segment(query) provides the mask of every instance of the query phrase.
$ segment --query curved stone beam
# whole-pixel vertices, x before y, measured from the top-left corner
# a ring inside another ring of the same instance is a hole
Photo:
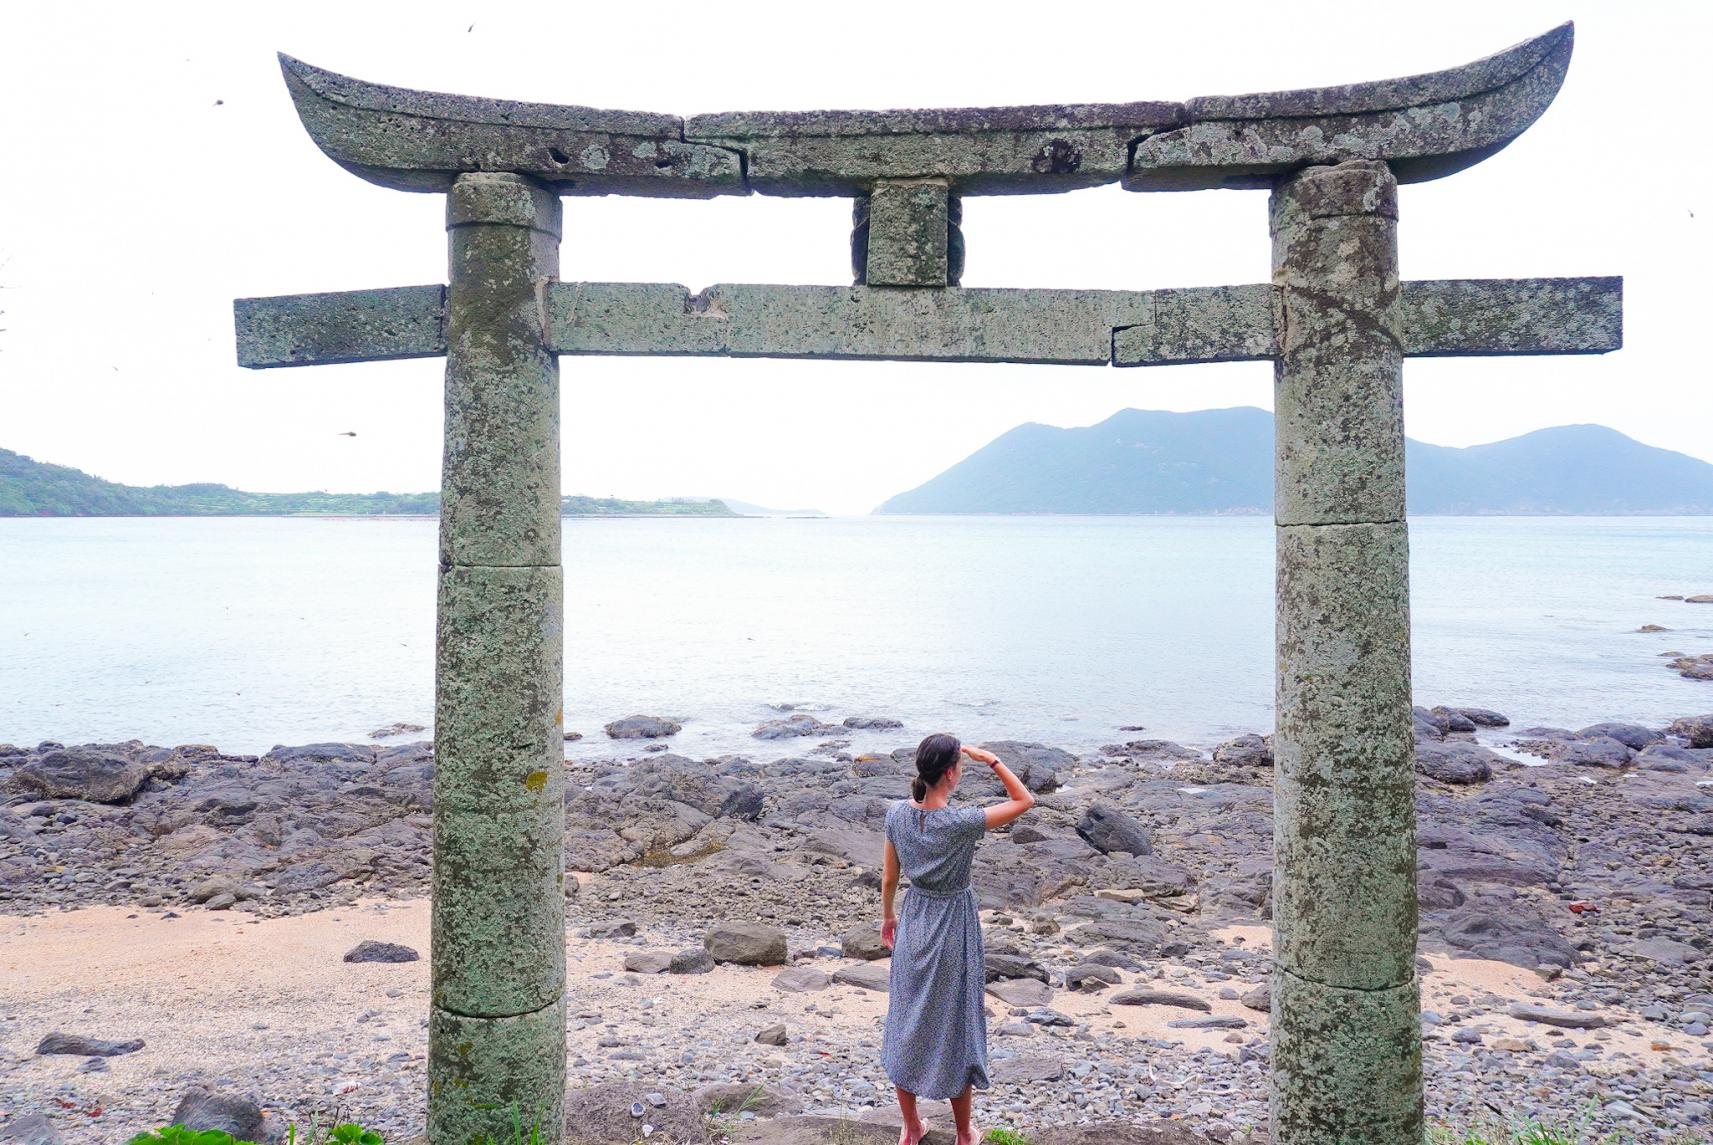
[[[481,171],[508,172],[531,176],[568,195],[628,194],[662,197],[700,197],[745,193],[740,155],[724,148],[683,142],[683,120],[673,116],[459,96],[372,84],[329,72],[280,54],[281,69],[306,131],[327,155],[360,177],[390,188],[413,191],[447,191],[457,174]]]
[[[1123,186],[1138,191],[1269,187],[1281,175],[1305,166],[1363,159],[1387,161],[1399,183],[1426,181],[1469,167],[1506,146],[1542,114],[1562,84],[1573,48],[1573,25],[1568,22],[1536,38],[1462,67],[1411,77],[1324,88],[1228,97],[1200,97],[1186,103],[1186,125],[1138,141]]]
[[[686,120],[685,139],[740,150],[746,155],[746,179],[752,191],[781,196],[850,196],[866,194],[877,181],[922,178],[946,178],[954,194],[1052,193],[1115,182],[1125,174],[1135,140],[1183,123],[1183,105],[1169,102],[882,111],[741,112],[703,115]]]

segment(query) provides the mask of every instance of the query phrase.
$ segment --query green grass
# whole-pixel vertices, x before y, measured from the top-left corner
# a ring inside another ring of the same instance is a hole
[[[1027,1138],[1018,1131],[1007,1128],[995,1128],[989,1130],[984,1136],[982,1141],[1000,1145],[1029,1145]]]

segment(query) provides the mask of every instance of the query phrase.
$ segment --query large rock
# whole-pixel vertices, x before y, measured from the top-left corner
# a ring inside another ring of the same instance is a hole
[[[831,984],[831,977],[825,973],[810,966],[799,965],[785,968],[771,982],[773,988],[789,993],[812,992],[826,989]]]
[[[983,743],[979,746],[997,756],[1032,792],[1043,793],[1055,790],[1060,785],[1060,774],[1071,768],[1076,762],[1076,757],[1061,749],[1034,742],[1002,740]],[[966,781],[972,772],[978,771],[990,782],[995,782],[989,769],[977,765],[966,769]]]
[[[1036,962],[1025,955],[1008,951],[988,949],[984,952],[985,966],[985,980],[990,983],[1001,980],[1034,979],[1044,983],[1049,981],[1047,971]]]
[[[240,1142],[265,1142],[279,1137],[257,1101],[252,1096],[202,1089],[187,1092],[175,1108],[167,1123],[184,1125],[189,1129],[201,1131],[218,1131],[227,1133]]]
[[[672,736],[682,730],[682,725],[675,721],[662,717],[639,714],[616,720],[605,725],[605,733],[612,739],[652,739]]]
[[[1664,733],[1638,724],[1610,721],[1597,723],[1576,731],[1577,738],[1589,740],[1607,737],[1616,740],[1632,750],[1640,751],[1652,744],[1661,742],[1666,738]]]
[[[375,940],[363,940],[343,956],[343,961],[349,963],[400,963],[416,961],[420,958],[419,953],[413,948],[400,944]]]
[[[17,769],[12,781],[18,789],[45,799],[74,799],[107,804],[117,804],[130,800],[150,777],[150,769],[147,765],[117,753],[88,747],[72,747],[48,752],[40,758]]]
[[[297,746],[275,745],[263,758],[265,762],[273,764],[340,763],[363,765],[375,763],[377,756],[375,749],[362,745],[342,743],[317,743]]]
[[[785,933],[776,927],[758,923],[742,921],[724,921],[714,925],[704,936],[704,947],[716,963],[733,963],[741,965],[783,965],[786,960],[787,946]]]
[[[890,960],[879,962],[867,962],[841,968],[832,975],[832,982],[885,993],[889,991]]]
[[[843,730],[840,726],[827,724],[807,713],[795,713],[785,717],[765,722],[754,729],[752,735],[757,739],[773,740],[816,735],[833,735]]]
[[[39,1055],[69,1055],[89,1057],[121,1056],[139,1051],[146,1045],[143,1039],[109,1040],[53,1032],[46,1035],[38,1044],[35,1052]]]
[[[1234,766],[1269,768],[1275,763],[1269,738],[1256,734],[1244,734],[1222,743],[1213,750],[1213,762]]]
[[[1029,977],[988,982],[986,992],[1013,1007],[1030,1008],[1048,1005],[1055,992],[1044,982]]]
[[[1670,734],[1684,738],[1690,748],[1713,748],[1713,714],[1683,717],[1673,721],[1666,729]]]
[[[1487,749],[1465,741],[1417,741],[1414,752],[1414,764],[1417,772],[1444,783],[1455,785],[1468,785],[1487,781],[1493,776],[1495,764],[1502,766],[1508,761]]]
[[[1096,803],[1088,809],[1076,826],[1077,833],[1092,846],[1106,854],[1125,853],[1135,856],[1146,856],[1152,854],[1152,843],[1147,827],[1113,805]]]
[[[1504,727],[1509,726],[1510,721],[1508,717],[1494,710],[1475,707],[1457,707],[1455,711],[1478,726],[1489,727]]]
[[[841,952],[843,957],[873,961],[889,957],[890,952],[881,940],[880,930],[872,925],[858,925],[845,932],[841,941]]]
[[[857,730],[889,730],[903,728],[902,721],[889,717],[865,716],[851,716],[844,719],[841,724],[846,728]]]
[[[0,1124],[0,1143],[7,1145],[60,1145],[63,1139],[58,1130],[44,1114],[33,1113]]]
[[[1134,988],[1115,995],[1111,1000],[1112,1004],[1130,1006],[1159,1006],[1186,1009],[1202,1012],[1212,1012],[1211,1004],[1198,996],[1186,992],[1143,988]]]

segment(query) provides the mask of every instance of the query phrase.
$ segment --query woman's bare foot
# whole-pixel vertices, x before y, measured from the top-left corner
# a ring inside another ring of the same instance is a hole
[[[928,1132],[929,1128],[926,1122],[918,1118],[914,1126],[905,1123],[901,1131],[900,1145],[919,1145],[922,1139]]]
[[[978,1145],[979,1139],[979,1134],[972,1128],[968,1134],[959,1133],[956,1137],[956,1145]]]

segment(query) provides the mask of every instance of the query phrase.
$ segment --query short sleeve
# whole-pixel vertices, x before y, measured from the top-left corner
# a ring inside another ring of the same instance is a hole
[[[970,841],[978,840],[986,830],[986,810],[980,806],[962,809],[959,813],[958,825],[960,829],[960,837]]]

